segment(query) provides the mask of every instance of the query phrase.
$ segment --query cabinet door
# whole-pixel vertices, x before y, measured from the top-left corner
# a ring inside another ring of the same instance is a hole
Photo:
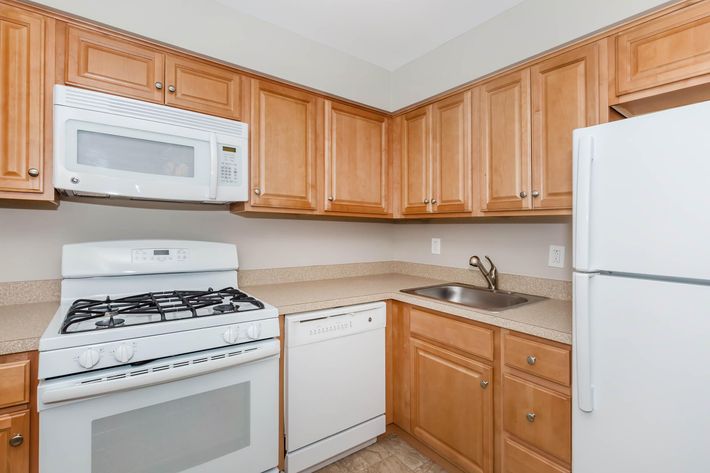
[[[411,425],[413,434],[438,453],[468,473],[492,472],[493,438],[493,391],[492,368],[478,362],[416,339],[411,339],[411,378]]]
[[[0,89],[0,191],[35,192],[42,192],[43,151],[44,85],[44,37],[45,19],[41,16],[21,9],[0,4]]]
[[[530,97],[529,68],[499,77],[481,86],[480,93],[480,161],[482,181],[482,210],[492,211],[529,209],[531,205],[530,194]]]
[[[698,3],[644,23],[618,35],[616,39],[616,57],[617,95],[622,95],[710,73],[710,5],[707,1]]]
[[[598,104],[599,80],[597,43],[564,53],[531,67],[533,119],[532,132],[532,206],[537,209],[568,209],[572,207],[572,171],[573,157],[572,134],[574,129],[598,124],[599,108]]]
[[[164,56],[161,52],[139,43],[100,33],[69,26],[66,35],[66,84],[73,85],[152,102],[163,103],[164,97]]]
[[[241,76],[231,69],[210,65],[204,62],[179,56],[168,55],[166,59],[165,85],[166,89],[165,98],[165,104],[208,114],[217,115],[236,120],[241,119],[242,105]]]
[[[252,206],[276,208],[316,210],[316,199],[317,111],[319,99],[314,95],[298,90],[263,81],[254,80],[252,85],[251,162],[251,182],[253,190],[250,201]]]
[[[30,438],[29,434],[30,420],[30,416],[29,411],[23,411],[10,414],[0,415],[0,473],[29,473]]]
[[[427,106],[408,113],[402,117],[401,132],[401,144],[402,214],[420,214],[429,212],[429,203],[432,197],[431,182],[431,107]]]
[[[471,90],[433,104],[433,151],[432,158],[433,180],[433,201],[434,211],[440,213],[469,211],[471,207],[471,192],[472,180],[471,157]]]
[[[387,120],[385,116],[354,107],[327,101],[326,108],[325,183],[326,211],[362,214],[388,214],[388,177]]]

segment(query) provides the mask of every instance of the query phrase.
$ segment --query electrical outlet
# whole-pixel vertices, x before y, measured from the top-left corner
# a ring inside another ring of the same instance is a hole
[[[551,245],[549,247],[548,266],[550,267],[563,268],[565,263],[565,246]]]
[[[441,254],[441,239],[439,238],[432,238],[431,243],[431,254],[433,254],[437,255]]]

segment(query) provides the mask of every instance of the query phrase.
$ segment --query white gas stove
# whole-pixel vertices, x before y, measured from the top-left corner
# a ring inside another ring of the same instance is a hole
[[[63,246],[61,306],[40,340],[38,406],[40,413],[40,464],[43,473],[72,471],[78,473],[123,471],[220,472],[236,465],[248,472],[271,471],[277,464],[278,381],[279,331],[277,309],[237,289],[237,253],[235,245],[192,241],[142,240],[74,244]],[[180,434],[190,430],[192,438],[221,438],[216,444],[196,442],[186,445]],[[171,414],[178,408],[192,413]],[[68,427],[75,433],[65,436]]]

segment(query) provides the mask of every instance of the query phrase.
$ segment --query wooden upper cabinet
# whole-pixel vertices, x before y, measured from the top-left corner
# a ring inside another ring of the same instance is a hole
[[[129,40],[71,26],[67,26],[66,36],[66,84],[89,88],[100,91],[163,104],[165,84],[164,75],[165,55],[160,51]]]
[[[0,415],[0,473],[29,473],[30,469],[30,413],[26,409],[25,411],[15,412]]]
[[[326,100],[325,123],[325,211],[361,214],[387,214],[389,210],[388,193],[388,118],[384,115]]]
[[[43,157],[45,81],[45,57],[44,48],[46,19],[42,16],[22,9],[0,4],[0,191],[21,192],[43,192]]]
[[[433,120],[432,187],[432,204],[436,213],[471,211],[472,170],[471,165],[471,90],[434,103],[432,109]]]
[[[487,473],[493,470],[493,370],[487,365],[416,339],[411,339],[411,426],[412,434],[467,473]]]
[[[170,54],[166,57],[165,82],[165,104],[208,114],[217,115],[236,120],[240,119],[242,115],[242,95],[241,76],[230,69],[211,65],[204,62]]]
[[[426,213],[430,210],[429,203],[432,195],[431,186],[431,131],[432,125],[431,120],[432,108],[428,106],[407,113],[401,117],[401,144],[400,148],[401,158],[401,208],[402,214],[419,214]]]
[[[617,95],[627,94],[710,73],[710,2],[703,1],[671,13],[640,24],[616,36],[616,88]]]
[[[264,81],[253,80],[252,84],[251,143],[251,182],[252,192],[250,202],[252,206],[289,209],[316,210],[317,202],[316,198],[317,142],[317,115],[322,104],[321,100],[310,93]]]
[[[526,69],[507,74],[480,85],[480,126],[478,139],[480,148],[479,160],[481,181],[481,205],[483,211],[522,210],[531,208],[530,184],[530,70]]]
[[[572,205],[572,179],[573,151],[572,134],[574,129],[593,125],[599,123],[599,88],[598,45],[594,43],[559,55],[535,65],[531,69],[533,119],[532,124],[532,204],[534,209],[570,209]]]

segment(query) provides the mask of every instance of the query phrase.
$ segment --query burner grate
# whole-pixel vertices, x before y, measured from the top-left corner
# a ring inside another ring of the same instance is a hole
[[[175,291],[153,292],[112,299],[107,296],[104,300],[92,299],[78,299],[71,306],[61,327],[61,334],[76,332],[115,328],[132,325],[137,325],[170,321],[169,314],[188,312],[191,317],[200,317],[258,310],[264,308],[264,303],[232,287],[219,290],[210,288],[206,291]],[[146,316],[159,316],[147,321],[127,324],[126,320],[131,316]],[[95,328],[75,329],[78,324],[96,319]],[[213,308],[213,312],[198,313],[199,309]],[[241,305],[251,305],[247,309]]]

